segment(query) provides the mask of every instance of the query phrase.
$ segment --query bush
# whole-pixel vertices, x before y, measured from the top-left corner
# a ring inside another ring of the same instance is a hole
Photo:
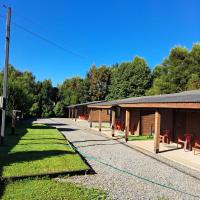
[[[57,118],[58,117],[63,117],[65,113],[64,110],[64,106],[61,102],[57,102],[53,110]]]
[[[40,111],[40,107],[38,103],[34,103],[31,108],[30,111],[30,115],[34,117],[38,117],[40,114],[39,115]]]
[[[53,105],[44,105],[42,108],[43,113],[42,111],[42,117],[46,118],[49,117],[53,117],[54,115],[53,109]]]

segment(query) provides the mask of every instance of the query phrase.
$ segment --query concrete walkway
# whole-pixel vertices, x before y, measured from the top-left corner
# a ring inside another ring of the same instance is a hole
[[[185,199],[183,200],[192,199],[200,199],[200,173],[197,172],[173,162],[166,160],[158,155],[153,155],[141,152],[140,152],[129,147],[121,141],[116,140],[112,140],[105,135],[101,134],[94,130],[89,129],[87,123],[87,126],[81,123],[76,123],[69,119],[57,119],[53,118],[49,119],[43,119],[36,121],[40,123],[45,123],[59,128],[72,143],[83,153],[96,158],[98,161],[91,159],[87,159],[89,163],[93,168],[97,174],[93,175],[88,175],[77,177],[72,177],[67,180],[88,186],[105,189],[113,199],[125,200],[128,199],[156,199],[154,200],[163,199],[174,199],[178,200]],[[160,183],[173,188],[173,190],[153,183],[151,181]],[[140,177],[146,178],[146,180],[138,178]]]

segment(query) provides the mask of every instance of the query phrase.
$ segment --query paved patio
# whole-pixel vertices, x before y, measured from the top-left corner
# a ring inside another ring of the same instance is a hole
[[[194,151],[186,151],[186,152],[182,149],[181,148],[177,149],[177,145],[176,143],[164,144],[160,143],[160,151],[159,155],[163,157],[193,169],[200,171],[200,153],[196,152],[195,156],[193,152]],[[146,141],[128,141],[127,144],[128,145],[132,147],[137,148],[141,150],[145,150],[149,152],[154,153],[154,148],[153,150],[154,145],[154,141],[152,140],[148,140]],[[102,133],[111,138],[112,132],[111,128],[109,123],[102,123]],[[115,131],[115,135],[117,135],[112,139],[117,139],[120,141],[125,141],[122,137],[124,133],[121,131]],[[82,126],[84,126],[89,127],[89,123],[87,121],[78,119],[77,122]],[[99,125],[96,121],[93,125],[92,129],[98,131],[98,127]]]

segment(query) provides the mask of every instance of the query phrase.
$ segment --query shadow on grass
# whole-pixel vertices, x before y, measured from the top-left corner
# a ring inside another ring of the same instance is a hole
[[[10,134],[11,130],[10,128],[10,124],[6,126],[6,132],[5,137],[4,144],[0,146],[0,153],[1,151],[0,158],[0,186],[1,184],[0,191],[0,199],[1,199],[4,193],[5,187],[5,183],[6,182],[2,181],[3,168],[4,164],[3,162],[7,161],[7,157],[11,149],[15,146],[16,146],[22,136],[23,137],[27,132],[27,126],[30,126],[32,122],[31,121],[27,121],[24,123],[25,122],[20,122],[20,124],[19,128],[17,128],[15,136]]]
[[[64,139],[58,138],[47,138],[43,137],[45,138],[39,138],[39,140],[55,140],[62,141],[66,141],[66,139],[62,138]],[[25,138],[20,140],[21,141],[25,140],[23,141],[30,141],[28,140],[33,141],[35,140],[38,141],[38,139],[33,139],[35,138],[28,139]],[[35,133],[34,135],[36,135]],[[40,135],[41,135],[41,134],[40,133]],[[49,135],[48,134],[48,136],[49,136]]]
[[[54,142],[52,143],[48,142],[44,143],[46,142],[40,142],[42,143],[39,142],[37,143],[31,143],[17,144],[22,146],[25,145],[23,146],[30,145],[60,145],[69,146],[69,144],[67,144],[60,142]]]
[[[56,127],[53,127],[41,125],[32,125],[34,126],[27,128],[30,129],[56,129]]]
[[[4,156],[6,157],[2,157],[3,159],[2,163],[4,167],[5,166],[8,166],[13,163],[17,163],[31,161],[43,159],[48,157],[58,156],[68,154],[77,154],[74,152],[72,152],[64,150],[48,150],[44,151],[31,151],[23,152],[9,153],[11,154]]]
[[[6,128],[6,132],[4,144],[0,146],[0,198],[1,200],[4,193],[6,184],[3,180],[2,178],[3,172],[3,167],[6,166],[10,165],[14,163],[24,162],[37,160],[45,158],[54,156],[58,156],[66,154],[75,154],[75,152],[70,152],[62,150],[53,150],[39,151],[15,152],[11,153],[11,149],[12,149],[18,144],[21,139],[28,131],[27,129],[55,129],[57,128],[44,126],[36,125],[32,126],[32,121],[20,121],[22,122],[18,122],[15,135],[11,135],[9,126]],[[42,134],[35,134],[33,135],[37,137],[37,135],[44,136],[44,138],[40,138],[41,140],[46,139],[58,140],[54,143],[53,142],[48,144],[60,144],[58,141],[60,140],[64,140],[66,139],[52,138],[45,138],[44,134],[40,133]],[[24,139],[26,138],[22,139],[28,141],[30,140],[30,143],[31,143],[31,140],[39,140],[37,139],[31,138],[33,139]],[[43,143],[37,143],[41,145]],[[64,145],[68,145],[66,144],[60,143]],[[49,137],[49,134],[45,134],[48,135]],[[31,145],[27,144],[25,145]]]

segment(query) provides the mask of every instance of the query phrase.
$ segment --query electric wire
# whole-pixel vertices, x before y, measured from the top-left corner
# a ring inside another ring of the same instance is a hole
[[[47,43],[52,45],[60,49],[61,50],[62,50],[73,55],[82,59],[86,59],[86,57],[68,49],[67,49],[61,45],[51,40],[44,36],[42,36],[42,35],[32,31],[23,26],[12,21],[11,20],[11,24],[20,29],[40,39],[46,42]],[[0,15],[0,17],[5,19],[6,17],[2,15]]]

